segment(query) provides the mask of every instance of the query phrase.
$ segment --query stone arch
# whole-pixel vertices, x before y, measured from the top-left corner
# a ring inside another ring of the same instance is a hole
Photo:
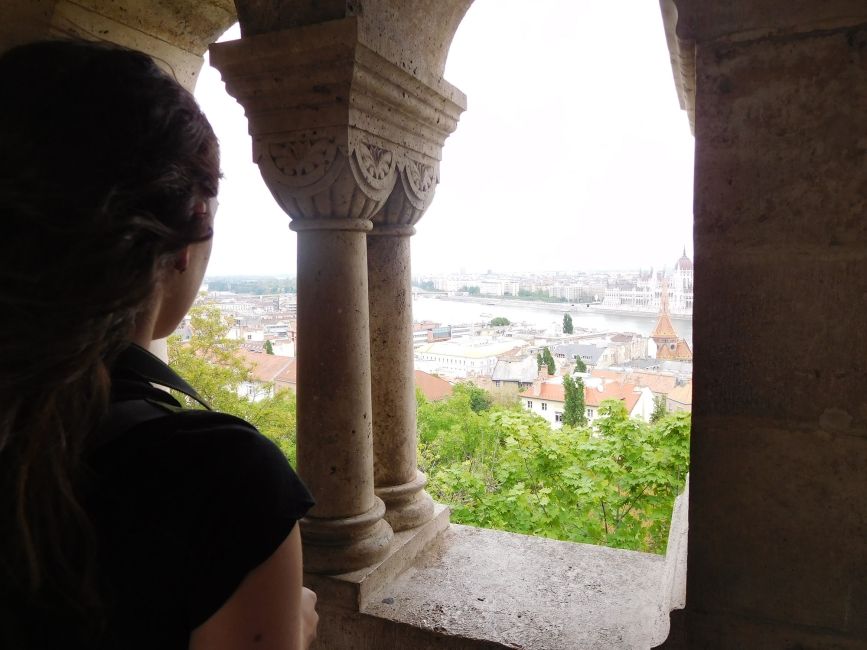
[[[189,90],[194,89],[207,47],[237,20],[232,0],[175,0],[171,2],[112,2],[108,0],[80,0],[74,3],[67,0],[11,0],[8,6],[4,6],[4,19],[0,28],[0,51],[25,43],[49,38],[73,38],[107,41],[143,51],[150,55]]]

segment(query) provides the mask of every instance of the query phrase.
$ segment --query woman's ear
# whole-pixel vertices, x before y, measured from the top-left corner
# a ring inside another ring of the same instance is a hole
[[[177,253],[175,260],[174,269],[181,273],[184,273],[188,267],[190,259],[190,246],[186,245],[182,250]]]

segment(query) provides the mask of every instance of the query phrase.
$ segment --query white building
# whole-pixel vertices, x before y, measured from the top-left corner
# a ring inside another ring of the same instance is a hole
[[[601,305],[604,309],[655,313],[659,312],[662,291],[661,274],[652,272],[640,275],[630,287],[616,286],[607,288]],[[668,276],[669,290],[669,312],[674,315],[691,316],[694,302],[694,272],[693,263],[687,256],[684,248],[683,256],[676,262],[673,272]]]
[[[630,383],[607,382],[591,377],[585,379],[585,416],[591,427],[600,417],[599,409],[603,402],[609,400],[622,401],[630,417],[649,422],[654,406],[653,392],[647,387],[640,387]],[[562,419],[565,408],[565,393],[561,377],[537,384],[520,394],[521,405],[525,409],[543,417],[555,428],[562,428]]]
[[[523,341],[513,339],[496,341],[483,337],[466,337],[447,341],[435,342],[420,346],[415,351],[415,368],[425,372],[457,378],[472,376],[490,376],[496,364],[498,356],[525,345]]]

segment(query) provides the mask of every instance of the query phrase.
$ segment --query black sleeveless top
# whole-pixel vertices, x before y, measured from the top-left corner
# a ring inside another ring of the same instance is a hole
[[[183,382],[163,362],[134,344],[119,357],[112,371],[112,405],[146,402],[157,411],[123,432],[109,430],[106,439],[99,441],[87,460],[91,474],[86,504],[97,531],[100,581],[106,602],[108,629],[102,642],[87,647],[114,648],[187,649],[190,632],[213,615],[231,596],[248,572],[269,558],[313,504],[312,498],[277,447],[248,423],[232,416],[210,411],[179,410],[179,404],[165,391],[151,386],[151,381],[170,386]],[[57,638],[56,648],[69,647],[68,640]]]

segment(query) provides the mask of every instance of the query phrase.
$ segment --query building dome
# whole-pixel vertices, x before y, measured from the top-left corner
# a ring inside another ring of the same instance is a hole
[[[675,265],[675,271],[693,271],[693,262],[686,256],[685,246],[682,256]]]

